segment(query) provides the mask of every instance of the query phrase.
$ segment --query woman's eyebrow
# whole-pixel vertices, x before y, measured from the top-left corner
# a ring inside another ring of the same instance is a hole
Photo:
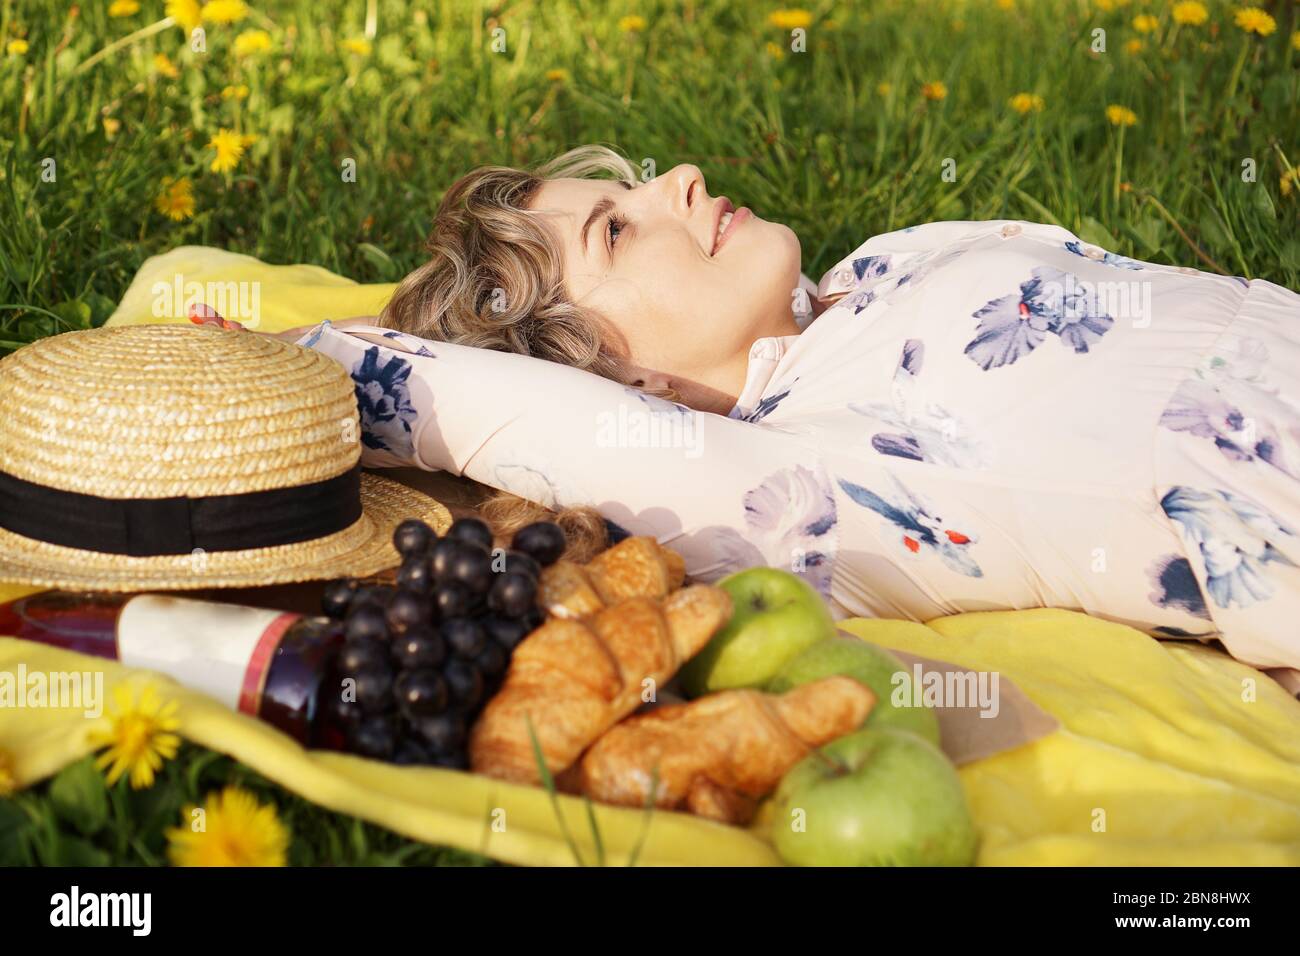
[[[581,230],[581,244],[584,250],[584,255],[589,257],[588,240],[588,231],[595,221],[612,211],[614,204],[612,199],[605,197],[595,203]]]

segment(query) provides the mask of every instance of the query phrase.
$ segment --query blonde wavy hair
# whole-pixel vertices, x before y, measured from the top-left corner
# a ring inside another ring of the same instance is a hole
[[[608,178],[636,187],[639,169],[622,155],[603,145],[577,147],[530,171],[497,166],[480,167],[453,183],[440,203],[425,247],[430,259],[403,279],[379,318],[383,326],[433,340],[523,354],[585,370],[636,387],[642,387],[625,359],[610,349],[599,315],[573,302],[564,285],[562,255],[554,234],[538,212],[529,208],[544,181],[561,178]],[[592,508],[562,510],[557,518],[571,540],[569,558],[582,560],[605,545],[605,523]],[[500,491],[479,508],[501,538],[538,517],[557,517],[538,505]]]

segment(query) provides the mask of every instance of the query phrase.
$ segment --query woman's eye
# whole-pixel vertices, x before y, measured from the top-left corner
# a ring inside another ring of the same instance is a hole
[[[615,245],[626,224],[625,220],[614,216],[610,216],[608,227],[609,242],[611,247]]]

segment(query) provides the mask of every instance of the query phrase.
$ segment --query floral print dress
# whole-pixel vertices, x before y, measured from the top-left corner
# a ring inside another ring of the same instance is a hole
[[[627,533],[654,535],[685,555],[690,573],[706,580],[761,563],[802,574],[840,614],[925,619],[963,611],[1052,607],[1076,609],[1169,637],[1219,638],[1235,656],[1261,667],[1300,668],[1300,384],[1300,297],[1273,284],[1138,262],[1090,246],[1059,226],[994,221],[933,223],[871,238],[826,274],[816,292],[833,303],[801,335],[755,341],[743,393],[729,416],[701,413],[550,362],[432,342],[372,327],[317,327],[302,341],[341,360],[355,378],[364,431],[364,463],[445,469],[553,506],[591,504]]]

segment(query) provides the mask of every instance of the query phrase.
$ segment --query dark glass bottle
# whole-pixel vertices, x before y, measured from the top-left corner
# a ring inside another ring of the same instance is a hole
[[[0,605],[0,635],[11,636],[162,672],[184,685],[202,691],[241,712],[263,719],[308,747],[341,749],[345,738],[321,704],[322,688],[335,678],[335,660],[343,639],[339,623],[320,617],[169,596],[46,591]]]

